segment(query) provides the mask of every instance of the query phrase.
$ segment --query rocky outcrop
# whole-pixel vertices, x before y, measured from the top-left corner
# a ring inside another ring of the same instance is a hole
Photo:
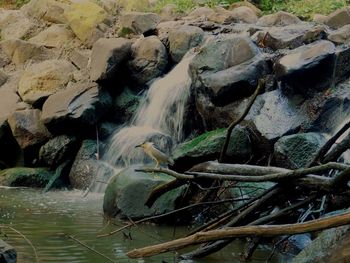
[[[0,35],[2,40],[15,39],[21,39],[29,37],[36,29],[36,24],[19,10],[8,10],[2,9],[0,12]]]
[[[63,23],[67,22],[64,16],[64,12],[68,7],[68,2],[53,0],[31,0],[28,4],[24,5],[21,9],[22,12],[29,17],[34,17],[38,19],[42,19],[48,22],[56,23],[61,24],[59,23]]]
[[[54,24],[49,27],[28,40],[31,44],[32,43],[50,48],[59,48],[65,45],[74,40],[74,35],[67,25],[63,24]]]
[[[325,24],[335,29],[338,29],[345,25],[350,24],[350,11],[349,7],[345,7],[335,11],[329,15],[328,16],[325,20]]]
[[[38,187],[42,188],[46,186],[52,178],[54,176],[54,172],[49,170],[46,168],[33,168],[21,167],[12,168],[6,169],[0,171],[0,184],[5,186],[18,187],[22,186],[27,187]]]
[[[156,27],[160,21],[160,16],[154,13],[132,12],[127,12],[122,15],[120,21],[120,27],[119,34],[122,36],[132,33],[135,34],[147,34],[155,30]]]
[[[258,26],[270,27],[273,26],[287,26],[289,25],[302,23],[302,21],[296,16],[286,12],[281,11],[274,13],[275,14],[266,15],[260,18],[257,23]]]
[[[328,39],[333,42],[337,44],[341,44],[348,43],[350,42],[350,24],[349,24],[339,28],[339,29],[332,32],[328,35]]]

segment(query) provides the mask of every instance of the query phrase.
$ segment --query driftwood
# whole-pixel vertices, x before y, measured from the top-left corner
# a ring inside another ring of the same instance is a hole
[[[147,257],[170,251],[175,251],[190,246],[207,242],[232,238],[250,236],[269,237],[283,235],[292,235],[323,230],[348,224],[350,224],[350,212],[339,215],[315,220],[303,223],[294,224],[254,226],[232,227],[228,227],[223,229],[207,231],[208,232],[200,232],[190,236],[173,240],[168,242],[142,248],[133,250],[127,253],[128,257],[135,258]]]

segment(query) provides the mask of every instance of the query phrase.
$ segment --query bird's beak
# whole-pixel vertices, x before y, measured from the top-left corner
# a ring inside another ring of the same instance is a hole
[[[137,148],[141,147],[142,144],[138,145],[136,145],[135,148]]]

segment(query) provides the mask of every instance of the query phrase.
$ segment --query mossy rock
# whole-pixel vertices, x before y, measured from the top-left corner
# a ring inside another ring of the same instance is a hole
[[[19,167],[11,168],[0,171],[0,185],[6,186],[17,187],[19,186],[24,187],[37,187],[41,188],[46,186],[55,173],[54,171],[51,171],[46,168],[35,168]]]

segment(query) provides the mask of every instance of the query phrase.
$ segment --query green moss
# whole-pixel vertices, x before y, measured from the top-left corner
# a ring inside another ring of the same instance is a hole
[[[50,180],[55,173],[45,168],[35,168],[19,167],[11,168],[0,171],[0,184],[7,186],[17,186],[38,187],[44,187]]]
[[[124,37],[124,38],[129,36],[130,35],[134,34],[134,31],[131,29],[127,27],[122,27],[118,32],[118,36],[120,37]]]

